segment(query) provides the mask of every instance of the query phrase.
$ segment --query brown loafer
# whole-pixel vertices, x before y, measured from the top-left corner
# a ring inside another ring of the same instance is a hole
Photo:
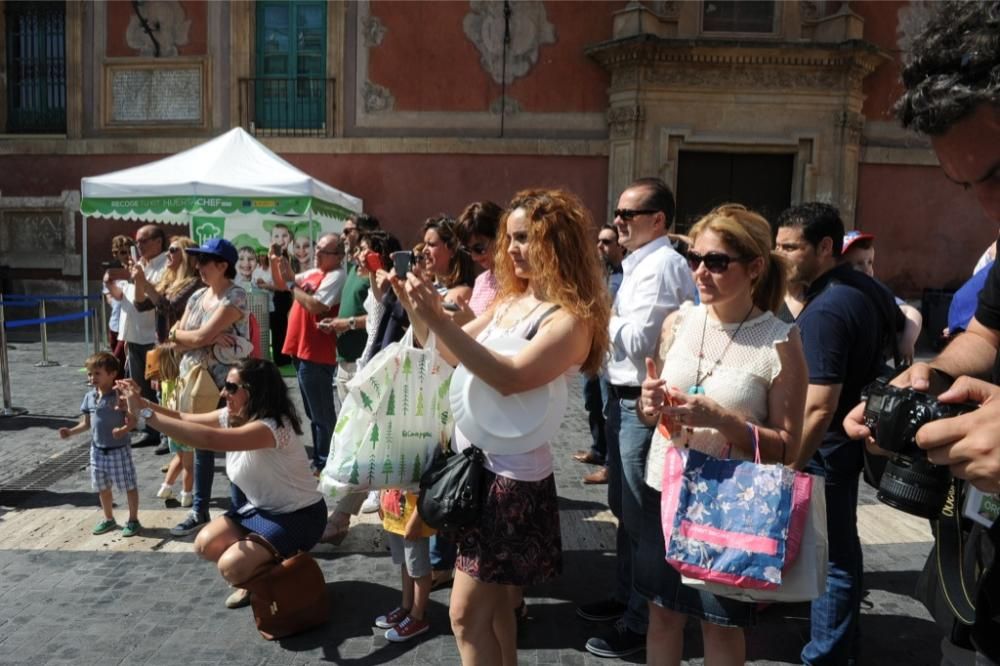
[[[605,463],[598,458],[590,451],[578,451],[573,455],[573,459],[581,463],[597,465],[602,465]]]
[[[583,484],[607,484],[609,475],[607,467],[601,467],[600,469],[583,477]]]

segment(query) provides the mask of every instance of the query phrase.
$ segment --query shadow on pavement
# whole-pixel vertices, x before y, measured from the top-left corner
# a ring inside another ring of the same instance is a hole
[[[75,417],[67,416],[45,415],[23,415],[25,416],[9,417],[0,419],[0,432],[11,432],[25,430],[31,428],[44,428],[52,430],[57,430],[62,427],[70,427],[74,425],[78,422]]]

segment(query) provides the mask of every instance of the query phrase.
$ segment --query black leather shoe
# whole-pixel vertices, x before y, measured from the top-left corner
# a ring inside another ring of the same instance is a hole
[[[610,658],[622,658],[644,650],[646,643],[646,636],[632,631],[625,624],[624,619],[619,619],[609,630],[596,637],[590,638],[585,646],[588,651],[596,656]]]

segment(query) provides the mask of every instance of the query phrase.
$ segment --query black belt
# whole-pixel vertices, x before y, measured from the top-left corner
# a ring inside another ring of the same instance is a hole
[[[637,400],[641,394],[641,386],[617,385],[610,385],[611,391],[617,399]]]

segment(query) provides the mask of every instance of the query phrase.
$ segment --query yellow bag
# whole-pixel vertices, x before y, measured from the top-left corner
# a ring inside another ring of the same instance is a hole
[[[176,402],[178,411],[188,413],[207,413],[216,409],[220,399],[220,391],[207,367],[200,363],[195,365],[184,375],[178,378],[176,390]]]

